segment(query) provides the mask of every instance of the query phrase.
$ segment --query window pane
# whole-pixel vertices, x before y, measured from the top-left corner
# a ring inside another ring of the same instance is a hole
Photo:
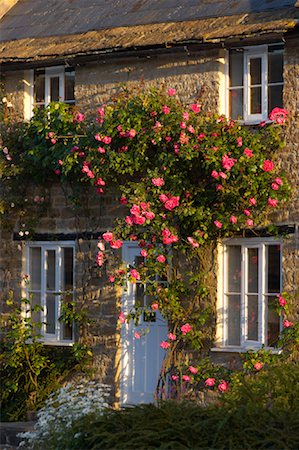
[[[231,87],[238,86],[243,86],[243,52],[237,51],[232,51],[230,52],[229,61],[229,75],[230,85]]]
[[[261,83],[261,65],[262,61],[261,58],[251,58],[250,61],[250,70],[249,68],[250,74],[250,85],[262,84]]]
[[[240,295],[227,295],[228,307],[228,321],[227,326],[228,334],[227,339],[228,337],[228,345],[235,345],[240,346]]]
[[[50,80],[50,102],[62,100],[59,97],[59,77],[51,77]]]
[[[55,250],[49,250],[46,252],[47,260],[47,290],[55,291],[56,287],[56,259]]]
[[[135,303],[141,306],[144,306],[144,285],[141,283],[136,283],[136,290],[135,299]]]
[[[40,290],[41,288],[41,248],[39,247],[31,247],[29,253],[29,261],[30,289],[33,290]]]
[[[279,107],[282,108],[283,106],[283,85],[277,85],[273,86],[269,86],[268,89],[268,111],[271,112],[275,107]]]
[[[37,103],[44,103],[45,101],[45,74],[44,70],[42,71],[35,71],[34,74],[34,102]]]
[[[229,112],[230,118],[235,119],[242,119],[243,117],[243,89],[231,89],[229,92]]]
[[[268,303],[267,314],[268,319],[267,322],[267,345],[270,347],[276,347],[279,339],[280,329],[280,320],[279,316],[276,311],[277,302],[277,298],[275,297],[268,297],[267,302]]]
[[[32,312],[32,318],[33,322],[41,322],[41,311],[34,311],[34,307],[42,305],[41,304],[40,297],[40,293],[32,293],[31,295],[30,293],[30,297]],[[40,329],[38,327],[35,331],[36,333],[40,333]]]
[[[63,248],[62,249],[62,283],[61,289],[64,291],[73,290],[73,248],[67,247]]]
[[[228,278],[227,282],[228,288],[228,292],[232,292],[239,293],[241,290],[241,247],[236,245],[228,246],[227,247],[228,256],[227,261],[227,268]]]
[[[267,279],[268,277],[267,289],[268,293],[274,293],[278,294],[280,291],[280,264],[281,266],[280,259],[280,244],[270,245],[266,247],[267,265]]]
[[[259,286],[258,283],[258,269],[259,265],[258,254],[258,248],[250,248],[246,251],[248,251],[247,256],[247,261],[248,273],[247,271],[248,281],[247,292],[252,293],[258,293]]]
[[[261,87],[255,87],[250,89],[250,114],[259,114],[262,112],[261,109]]]
[[[65,99],[63,100],[70,101],[74,100],[74,95],[75,75],[75,71],[73,70],[71,71],[66,71],[65,74]]]
[[[55,334],[56,311],[56,306],[55,295],[51,294],[47,294],[46,299],[46,333],[51,334]]]
[[[63,324],[63,339],[66,340],[72,340],[73,336],[73,329],[71,325],[67,324]]]
[[[282,82],[283,80],[283,53],[269,53],[268,58],[268,82],[271,83]]]
[[[258,296],[256,295],[248,295],[247,300],[247,339],[249,340],[258,341]]]

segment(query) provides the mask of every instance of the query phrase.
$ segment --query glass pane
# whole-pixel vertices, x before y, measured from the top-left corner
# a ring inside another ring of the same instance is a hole
[[[73,248],[67,247],[63,248],[62,249],[62,284],[61,289],[64,291],[73,290]]]
[[[55,330],[56,312],[56,306],[55,295],[51,294],[47,294],[46,299],[46,333],[51,334],[55,334]]]
[[[49,250],[46,252],[47,262],[47,290],[55,291],[56,287],[56,257],[55,250]]]
[[[250,74],[250,85],[254,85],[261,84],[261,66],[262,62],[261,58],[251,58],[250,61],[250,70],[249,68]]]
[[[63,339],[66,340],[72,340],[73,334],[73,327],[71,325],[67,324],[63,324],[62,329],[63,327]]]
[[[38,102],[44,103],[45,99],[45,75],[44,71],[35,71],[34,76],[34,102],[36,103],[40,103]]]
[[[71,70],[73,71],[66,71],[65,74],[65,99],[63,99],[67,101],[70,100],[74,100],[74,96],[75,76],[75,71]]]
[[[255,87],[250,89],[250,114],[261,114],[261,91],[262,93],[261,87]]]
[[[258,293],[259,288],[258,281],[258,269],[259,265],[258,254],[258,248],[249,248],[247,251],[247,261],[248,273],[247,271],[248,281],[247,292],[252,293]]]
[[[271,112],[275,107],[279,107],[282,108],[283,106],[283,85],[277,85],[273,86],[269,86],[268,89],[268,111]]]
[[[267,314],[268,318],[267,323],[267,345],[270,347],[276,347],[279,339],[280,329],[280,320],[279,316],[276,311],[277,303],[277,298],[275,297],[268,297],[268,309]]]
[[[228,321],[227,325],[228,335],[228,345],[240,345],[240,296],[238,295],[227,295],[228,307]]]
[[[247,300],[247,339],[249,340],[258,341],[258,296],[256,295],[248,295]]]
[[[31,307],[32,311],[31,314],[33,322],[41,322],[41,311],[34,311],[34,307],[42,305],[41,304],[40,297],[40,293],[34,293],[30,294]],[[36,331],[36,333],[40,333],[40,329],[38,328],[34,331]]]
[[[33,290],[40,290],[41,288],[41,248],[39,247],[30,247],[29,261],[30,289]]]
[[[229,92],[229,104],[230,102],[229,108],[229,112],[230,118],[235,119],[242,119],[243,117],[243,90],[242,88],[240,89],[231,89]]]
[[[280,293],[281,264],[280,255],[280,244],[270,245],[266,247],[267,263],[267,279],[268,277],[267,289],[268,293],[276,293],[276,294]]]
[[[280,53],[269,53],[268,58],[268,82],[271,83],[282,82],[283,80],[283,54],[282,52]]]
[[[136,290],[135,299],[135,303],[139,305],[144,306],[144,285],[141,283],[136,283]]]
[[[241,290],[241,246],[233,245],[227,247],[228,256],[227,261],[227,267],[228,281],[227,279],[228,292],[232,292],[239,293]]]
[[[244,70],[243,65],[243,52],[237,51],[232,51],[230,52],[229,61],[229,74],[230,86],[232,87],[239,86],[243,86],[243,74]]]
[[[57,101],[61,100],[59,97],[59,77],[51,77],[50,80],[50,101]]]

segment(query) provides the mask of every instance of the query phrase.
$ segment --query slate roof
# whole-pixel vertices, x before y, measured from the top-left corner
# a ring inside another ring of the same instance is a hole
[[[86,55],[163,45],[170,46],[189,42],[206,43],[226,40],[235,37],[243,38],[258,35],[284,33],[298,25],[299,9],[295,7],[295,0],[124,0],[20,0],[0,21],[1,38],[0,47],[0,59],[2,63],[46,61],[59,57],[66,59]]]

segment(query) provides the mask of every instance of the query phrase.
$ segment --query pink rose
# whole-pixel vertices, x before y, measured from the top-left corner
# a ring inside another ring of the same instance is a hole
[[[115,279],[116,278],[112,275],[109,276],[109,281],[112,283],[114,283]]]
[[[155,186],[162,186],[166,183],[165,182],[163,178],[152,178],[152,184]]]
[[[211,174],[212,177],[214,178],[218,178],[219,177],[219,173],[215,170],[213,170]]]
[[[201,109],[201,106],[198,104],[192,104],[191,103],[190,108],[194,113],[199,113]]]
[[[168,336],[168,339],[172,340],[170,341],[175,341],[176,339],[176,335],[172,333],[168,333],[167,338]]]
[[[97,245],[97,246],[101,251],[105,251],[105,247],[104,243],[100,240]]]
[[[133,222],[138,225],[143,225],[145,223],[146,219],[145,217],[141,216],[133,216]]]
[[[97,151],[102,154],[106,153],[106,152],[105,148],[101,147],[98,147]]]
[[[136,135],[137,134],[135,129],[131,129],[127,134],[127,137],[132,138],[134,138]]]
[[[177,375],[172,375],[171,378],[173,381],[177,381],[179,378],[179,376]]]
[[[232,158],[231,159],[228,155],[224,154],[222,158],[222,165],[224,169],[229,170],[232,168],[237,161],[236,159]]]
[[[141,212],[140,207],[138,205],[134,204],[130,210],[131,214],[134,215],[139,216]]]
[[[279,189],[279,185],[277,183],[273,183],[272,182],[271,187],[273,190],[278,190]]]
[[[129,202],[128,201],[126,197],[121,197],[119,201],[121,203],[119,204],[125,205]]]
[[[167,350],[170,346],[169,342],[165,341],[163,341],[160,343],[160,347],[166,350],[166,348]]]
[[[165,256],[161,254],[162,255],[160,255],[156,258],[158,262],[163,263],[167,260],[166,259]]]
[[[223,172],[219,172],[219,176],[223,179],[227,179],[227,175]]]
[[[250,216],[251,214],[251,213],[248,209],[244,209],[244,211],[243,211],[246,216]]]
[[[285,307],[286,303],[286,300],[281,296],[283,295],[278,295],[278,299],[279,303],[282,308]]]
[[[170,96],[174,96],[176,93],[176,89],[172,88],[169,88],[168,91],[168,95]]]
[[[259,362],[255,363],[254,366],[255,370],[259,371],[260,370],[263,368],[263,363]]]
[[[99,178],[98,177],[96,181],[95,179],[95,186],[105,186],[106,184],[104,180],[100,177]]]
[[[100,251],[97,253],[96,262],[99,267],[103,266],[104,262],[104,254]]]
[[[52,138],[51,141],[52,144],[55,145],[57,141],[55,140],[57,139]]]
[[[103,234],[103,238],[106,242],[110,242],[112,241],[114,237],[112,232],[107,231],[107,232]]]
[[[248,219],[247,218],[246,223],[249,227],[252,227],[254,224],[252,219]]]
[[[199,247],[199,243],[195,241],[192,237],[187,237],[187,241],[194,247],[192,248],[197,248]]]
[[[276,108],[273,109],[269,115],[269,119],[273,121],[278,124],[282,124],[285,123],[286,117],[288,114],[288,112],[284,109],[276,107]]]
[[[186,125],[187,126],[185,122],[181,122],[180,124],[180,128],[182,129],[186,129]]]
[[[193,126],[189,125],[188,127],[188,131],[193,134],[195,133],[195,130]]]
[[[221,184],[217,184],[216,187],[216,191],[222,191],[223,187]]]
[[[224,381],[226,380],[221,380],[220,384],[218,385],[218,389],[220,392],[224,392],[228,390],[229,386],[228,382]]]
[[[133,218],[130,216],[126,216],[125,221],[127,224],[127,225],[132,226],[133,226],[134,222],[133,223]]]
[[[140,333],[136,332],[134,332],[134,336],[136,339],[140,339],[141,337]]]
[[[274,180],[276,184],[280,185],[278,186],[283,185],[283,182],[281,178],[277,177],[278,178],[274,178],[276,179]]]
[[[192,366],[189,366],[188,370],[189,368],[189,370],[192,374],[196,374],[198,371],[198,369]]]
[[[253,153],[251,149],[247,148],[245,148],[243,153],[249,158],[251,158],[253,155]]]
[[[273,170],[274,168],[275,167],[273,162],[267,159],[267,160],[264,161],[263,165],[263,169],[265,172],[269,172]]]
[[[153,311],[157,311],[159,308],[159,307],[158,303],[154,302],[156,303],[152,303],[151,307]]]
[[[181,328],[180,328],[183,335],[185,335],[191,331],[192,329],[192,328],[189,323],[184,324],[186,325],[181,326]]]
[[[278,203],[278,200],[276,199],[268,198],[268,202],[267,202],[269,206],[274,207],[276,207]]]
[[[154,213],[150,211],[146,211],[144,214],[146,218],[146,219],[151,220],[155,218],[155,214]]]
[[[141,256],[143,256],[145,258],[149,257],[148,256],[148,252],[144,249],[143,248],[140,252]]]
[[[54,170],[54,171],[56,175],[60,175],[61,173],[59,169],[58,169]]]
[[[112,140],[112,138],[108,136],[106,136],[101,140],[105,143],[103,144],[110,144]]]
[[[54,136],[54,132],[49,132],[48,135],[49,138],[53,138]]]
[[[286,320],[284,320],[283,325],[284,328],[288,328],[293,326],[294,324],[293,322]]]
[[[118,317],[118,318],[121,323],[125,323],[125,316],[123,312],[121,312]]]
[[[103,117],[105,113],[104,108],[98,108],[98,110],[97,111],[100,116]]]
[[[164,203],[168,200],[168,196],[164,194],[160,194],[159,197],[160,201]]]
[[[191,379],[190,376],[186,375],[183,375],[182,378],[182,380],[186,382],[190,382]]]
[[[189,113],[188,112],[184,112],[183,115],[183,119],[186,121],[190,120],[189,119]]]
[[[255,206],[257,202],[256,202],[255,198],[251,198],[250,197],[249,202],[252,206]]]
[[[110,247],[113,249],[118,249],[122,247],[123,243],[119,238],[118,240],[112,241],[114,240],[110,241]]]
[[[216,220],[213,222],[217,228],[221,229],[222,227],[222,223],[217,220]]]
[[[237,222],[237,218],[236,217],[232,215],[230,218],[230,221],[232,224],[236,224]]]
[[[209,379],[205,380],[205,385],[209,387],[213,387],[215,384],[215,378],[207,378]]]
[[[136,280],[140,280],[140,276],[139,272],[135,269],[131,269],[130,272],[131,277],[135,279]]]
[[[176,197],[172,197],[167,200],[164,204],[164,205],[167,210],[171,210],[178,206],[179,206],[179,201],[180,197],[178,196]]]
[[[79,112],[78,112],[76,116],[75,121],[79,122],[79,123],[83,121],[85,117],[85,115]]]
[[[243,145],[242,137],[238,137],[237,140],[237,146],[240,147]]]
[[[168,114],[170,113],[170,108],[169,107],[165,105],[165,106],[162,107],[162,112],[167,115]]]

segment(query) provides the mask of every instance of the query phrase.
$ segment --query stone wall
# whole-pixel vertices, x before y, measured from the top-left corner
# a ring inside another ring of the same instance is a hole
[[[25,88],[24,77],[24,71],[15,71],[13,72],[6,72],[4,77],[5,89],[5,95],[7,99],[8,111],[9,114],[14,120],[19,121],[23,120],[24,116],[24,92]]]
[[[187,101],[196,98],[202,93],[204,108],[214,111],[219,111],[220,93],[220,77],[224,70],[220,57],[223,55],[216,49],[209,52],[203,52],[192,55],[157,56],[148,58],[142,58],[110,62],[104,62],[89,64],[76,68],[76,85],[75,92],[76,104],[81,111],[95,115],[95,107],[109,101],[120,89],[122,83],[129,87],[144,84],[148,86],[164,86],[176,88],[181,99]]]

